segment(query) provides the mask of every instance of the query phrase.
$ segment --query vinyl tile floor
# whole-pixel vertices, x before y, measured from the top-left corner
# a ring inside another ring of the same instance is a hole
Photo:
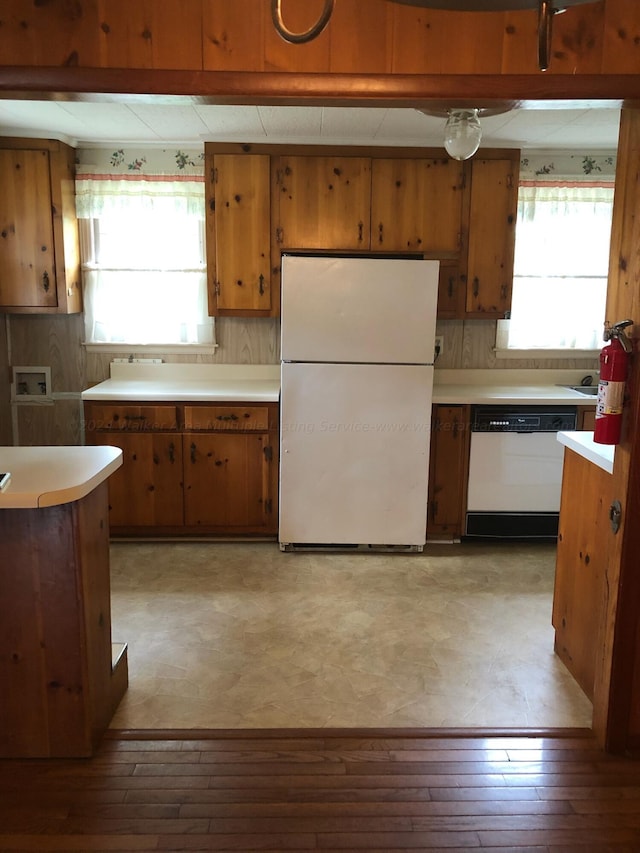
[[[186,542],[140,543],[121,542],[111,544],[113,640],[128,643],[130,685],[111,723],[112,728],[451,727],[591,727],[591,704],[553,651],[554,632],[551,623],[555,546],[543,543],[428,545],[422,554],[282,553],[274,542]]]

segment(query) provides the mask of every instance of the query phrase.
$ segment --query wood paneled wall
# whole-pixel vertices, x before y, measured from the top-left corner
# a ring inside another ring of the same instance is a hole
[[[22,445],[72,445],[81,443],[81,416],[80,393],[85,387],[85,365],[84,350],[81,345],[84,335],[82,314],[53,316],[37,315],[11,315],[9,319],[9,331],[11,339],[11,366],[47,366],[51,368],[51,383],[52,401],[33,404],[22,402],[15,403],[17,419],[17,434],[14,438],[14,443]]]
[[[18,432],[14,442],[23,445],[78,444],[83,442],[80,395],[81,391],[109,377],[109,366],[114,357],[122,357],[122,353],[85,351],[82,315],[52,317],[19,315],[9,318],[12,342],[12,365],[52,367],[53,402],[32,404],[20,403],[16,406]],[[583,369],[587,372],[598,369],[595,359],[567,359],[563,361],[539,359],[500,360],[495,353],[495,322],[483,320],[473,321],[450,320],[438,322],[437,332],[444,336],[444,349],[436,368],[460,369],[473,368]],[[216,335],[219,346],[214,354],[152,353],[168,363],[278,364],[280,356],[280,321],[276,318],[255,319],[217,318]],[[0,444],[12,444],[9,374],[6,343],[3,339],[4,319],[0,326]],[[7,377],[3,407],[1,381]]]
[[[10,399],[10,370],[8,362],[8,350],[6,328],[6,316],[0,313],[0,445],[12,445],[12,429]]]
[[[596,357],[553,360],[541,358],[500,359],[495,352],[496,332],[496,322],[485,320],[439,320],[435,332],[443,337],[443,350],[437,361],[436,369],[487,369],[491,368],[510,369],[583,369],[587,372],[598,371],[598,362]]]
[[[640,208],[640,110],[622,110],[609,269],[609,283],[606,313],[607,322],[612,323],[629,317],[635,325],[629,330],[634,340],[635,352],[631,359],[627,386],[628,396],[623,423],[622,441],[615,449],[612,496],[622,503],[622,524],[618,534],[609,533],[609,559],[605,579],[605,612],[600,626],[599,651],[594,700],[594,729],[610,749],[618,751],[640,748],[640,622],[638,617],[640,597],[640,574],[638,570],[640,547],[640,476],[640,285],[640,222],[637,213]]]
[[[324,33],[310,45],[290,45],[279,39],[270,20],[270,0],[136,0],[46,0],[4,0],[0,33],[0,54],[2,65],[221,71],[263,71],[386,74],[537,74],[537,16],[536,11],[469,13],[424,9],[378,0],[337,0],[333,18]],[[571,8],[554,20],[553,55],[549,74],[635,74],[640,66],[640,4],[635,0],[601,0],[585,6]],[[284,19],[292,29],[308,27],[316,18],[324,0],[283,0]]]
[[[0,444],[43,445],[83,443],[80,394],[86,388],[109,377],[109,365],[114,358],[123,356],[112,352],[85,352],[83,315],[75,315],[50,317],[38,315],[16,315],[9,318],[11,341],[11,365],[8,360],[4,318],[0,324]],[[270,318],[254,320],[225,318],[216,320],[216,331],[219,347],[213,355],[163,353],[153,354],[167,362],[200,363],[273,364],[279,363],[279,320]],[[18,431],[12,442],[9,374],[10,366],[17,366],[51,366],[52,402],[16,403]],[[7,378],[4,398],[2,383],[3,377]]]

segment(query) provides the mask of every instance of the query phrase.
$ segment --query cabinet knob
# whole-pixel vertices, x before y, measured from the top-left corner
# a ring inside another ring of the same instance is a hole
[[[259,280],[259,291],[260,295],[264,295],[265,291],[264,282],[264,275],[260,273]]]
[[[477,298],[479,294],[479,281],[478,277],[474,277],[473,282],[473,295],[476,299]]]
[[[42,286],[46,294],[48,292],[50,288],[50,280],[49,275],[47,271],[44,271],[43,275],[42,276]]]
[[[175,446],[173,442],[172,441],[169,445],[168,452],[169,460],[172,465],[175,461]]]
[[[190,457],[192,464],[195,464],[196,460],[196,446],[194,442],[192,442],[190,446]]]
[[[216,416],[216,419],[220,421],[234,421],[238,420],[238,416],[234,414],[229,414],[231,415],[220,415]]]

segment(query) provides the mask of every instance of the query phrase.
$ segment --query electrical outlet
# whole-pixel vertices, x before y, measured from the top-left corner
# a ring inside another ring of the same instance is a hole
[[[436,360],[443,352],[443,336],[435,336],[434,356]]]

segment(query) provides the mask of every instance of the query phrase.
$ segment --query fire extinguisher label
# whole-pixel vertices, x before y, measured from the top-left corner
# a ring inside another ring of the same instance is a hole
[[[625,384],[624,382],[609,381],[601,379],[599,383],[596,410],[596,417],[601,417],[604,415],[618,415],[622,413],[624,396]]]

